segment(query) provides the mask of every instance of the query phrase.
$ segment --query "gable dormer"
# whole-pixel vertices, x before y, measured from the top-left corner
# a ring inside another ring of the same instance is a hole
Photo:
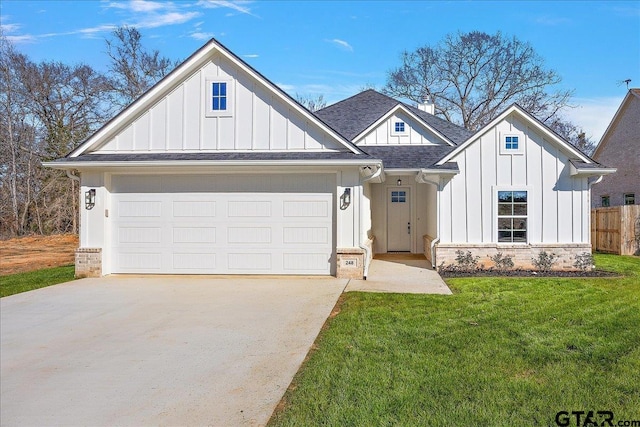
[[[365,146],[394,145],[436,145],[449,144],[442,134],[428,125],[422,120],[400,104],[391,110],[358,136],[353,142],[358,145]]]

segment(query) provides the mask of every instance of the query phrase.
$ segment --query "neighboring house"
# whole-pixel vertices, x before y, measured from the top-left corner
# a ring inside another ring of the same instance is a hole
[[[604,177],[600,183],[595,184],[592,188],[592,207],[602,207],[640,204],[640,89],[629,90],[600,141],[593,155],[593,159],[618,169],[616,174],[610,177]]]
[[[432,104],[413,108],[370,89],[313,114],[213,39],[66,157],[45,165],[67,171],[68,175],[81,174],[80,246],[76,255],[76,275],[81,276],[117,273],[191,274],[312,274],[362,278],[374,253],[400,252],[423,253],[435,264],[455,262],[456,250],[470,251],[485,260],[497,251],[512,255],[518,266],[528,266],[541,249],[560,254],[559,267],[572,266],[575,254],[589,251],[589,185],[595,178],[614,171],[600,166],[514,104],[474,135],[431,114]]]

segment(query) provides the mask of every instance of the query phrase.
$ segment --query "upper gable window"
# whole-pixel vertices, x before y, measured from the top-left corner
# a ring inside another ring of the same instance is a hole
[[[206,101],[206,117],[231,116],[233,113],[233,81],[224,79],[206,79],[206,92],[205,97]]]
[[[504,133],[500,135],[500,154],[524,154],[524,135],[517,133]]]
[[[227,110],[227,82],[212,82],[212,110],[218,111],[219,110]]]
[[[392,126],[391,133],[393,135],[406,135],[407,133],[407,126],[405,122],[400,120],[396,120],[392,122]]]

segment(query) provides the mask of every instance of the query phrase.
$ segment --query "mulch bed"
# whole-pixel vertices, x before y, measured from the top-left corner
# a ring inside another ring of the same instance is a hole
[[[446,278],[482,277],[548,277],[571,278],[616,277],[620,277],[619,273],[601,270],[583,271],[546,271],[524,270],[508,270],[504,271],[488,269],[486,270],[463,271],[443,270],[438,271],[441,277]]]

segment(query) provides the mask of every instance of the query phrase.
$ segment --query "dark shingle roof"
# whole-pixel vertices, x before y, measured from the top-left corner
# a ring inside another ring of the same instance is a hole
[[[384,169],[405,169],[436,168],[435,163],[456,148],[448,145],[420,145],[410,146],[404,145],[402,146],[361,146],[362,149],[375,158],[383,160]]]
[[[152,153],[115,153],[93,154],[85,154],[75,157],[67,157],[55,160],[53,163],[84,162],[110,162],[133,161],[252,161],[305,160],[311,161],[316,160],[366,160],[375,158],[367,154],[357,154],[350,152],[328,152],[211,152],[189,153],[168,153],[164,152]]]
[[[423,120],[434,129],[441,133],[455,144],[459,144],[465,141],[472,133],[461,127],[373,90],[370,89],[315,112],[318,117],[347,139],[351,141],[362,132],[400,103]]]

